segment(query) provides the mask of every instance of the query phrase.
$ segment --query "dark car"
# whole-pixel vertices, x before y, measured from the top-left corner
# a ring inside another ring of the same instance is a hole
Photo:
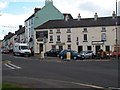
[[[80,54],[84,56],[86,59],[91,58],[95,58],[95,56],[93,52],[93,51],[88,50],[86,51],[81,51]]]
[[[67,58],[67,54],[69,51],[70,55],[70,58],[74,60],[78,59],[83,60],[84,58],[85,57],[76,51],[72,50],[62,50],[59,55],[59,58],[62,59],[66,59]]]
[[[57,57],[61,51],[60,49],[52,49],[49,51],[45,52],[45,56]]]

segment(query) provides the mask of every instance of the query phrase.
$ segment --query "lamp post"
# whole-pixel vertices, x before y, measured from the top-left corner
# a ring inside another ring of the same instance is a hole
[[[116,60],[118,60],[118,23],[117,10],[117,0],[116,1]]]

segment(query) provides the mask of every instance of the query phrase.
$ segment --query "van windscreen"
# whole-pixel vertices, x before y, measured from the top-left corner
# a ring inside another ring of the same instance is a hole
[[[21,48],[22,50],[27,49],[29,48],[26,46],[21,46]]]

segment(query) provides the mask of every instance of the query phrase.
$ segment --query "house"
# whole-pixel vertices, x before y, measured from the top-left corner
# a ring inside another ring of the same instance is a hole
[[[42,8],[35,8],[34,13],[34,14],[29,17],[29,18],[25,20],[25,33],[26,37],[24,38],[26,38],[26,42],[28,43],[30,48],[33,47],[35,53],[38,53],[38,50],[36,50],[37,40],[35,34],[36,36],[36,33],[34,29],[35,28],[40,25],[41,25],[46,22],[50,20],[54,20],[58,19],[56,20],[64,19],[64,15],[53,5],[53,1],[51,0],[45,0],[45,6]],[[69,13],[70,19],[72,16],[71,17]]]
[[[78,15],[78,19],[69,19],[67,16],[65,20],[50,20],[47,22],[41,25],[36,28],[36,33],[37,43],[36,50],[38,50],[37,52],[43,51],[44,52],[45,52],[53,48],[62,49],[70,49],[75,50],[79,52],[85,50],[91,50],[95,53],[100,49],[102,49],[106,51],[113,51],[116,44],[116,16],[114,11],[112,15],[113,16],[105,17],[98,17],[97,13],[95,13],[94,18],[81,18],[80,14]],[[118,28],[120,29],[120,16],[118,16]],[[118,31],[119,39],[120,39],[120,31],[119,29]],[[120,42],[120,40],[118,41]],[[47,38],[44,38],[45,37]]]
[[[24,27],[21,25],[19,25],[19,29],[15,32],[15,43],[25,43],[25,39],[26,41],[25,36],[25,27]]]
[[[35,13],[36,13],[40,10],[42,9],[40,8],[35,8],[34,10],[34,14],[32,14],[29,18],[25,20],[25,38],[27,40],[25,40],[27,44],[28,42],[29,48],[34,47],[34,40],[33,42],[34,38],[34,19]]]
[[[3,40],[3,48],[8,49],[10,51],[12,51],[14,42],[14,33],[9,32],[8,35],[5,36]]]

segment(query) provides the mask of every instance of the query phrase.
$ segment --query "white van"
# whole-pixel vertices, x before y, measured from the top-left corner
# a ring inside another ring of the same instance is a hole
[[[26,56],[30,56],[31,55],[31,51],[28,47],[27,43],[15,43],[13,46],[13,54],[15,55]]]

